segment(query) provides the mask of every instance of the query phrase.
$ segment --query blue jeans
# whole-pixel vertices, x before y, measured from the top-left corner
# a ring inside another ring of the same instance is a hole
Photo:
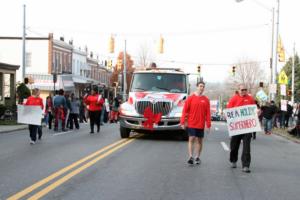
[[[263,119],[264,128],[265,132],[268,132],[272,130],[272,119],[268,119],[264,118]]]

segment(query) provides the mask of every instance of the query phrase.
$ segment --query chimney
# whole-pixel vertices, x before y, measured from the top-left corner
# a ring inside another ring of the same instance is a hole
[[[93,58],[93,52],[90,52],[90,57]]]
[[[60,38],[61,41],[64,41],[64,37],[62,35]]]
[[[53,33],[49,33],[48,38],[49,36],[49,40],[52,40],[53,38]]]
[[[69,44],[72,45],[73,45],[73,39],[71,39],[70,41],[69,39]]]

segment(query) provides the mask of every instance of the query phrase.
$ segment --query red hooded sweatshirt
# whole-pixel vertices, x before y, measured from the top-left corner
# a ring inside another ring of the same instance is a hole
[[[97,94],[93,95],[90,95],[84,98],[84,101],[86,105],[90,105],[89,106],[88,110],[91,111],[101,111],[102,107],[102,106],[104,102],[103,98],[100,98],[99,100],[99,95]]]
[[[25,105],[34,106],[40,106],[42,110],[44,107],[42,98],[33,96],[31,96],[29,97],[28,98],[25,104]]]
[[[190,128],[204,129],[205,127],[205,121],[206,123],[206,127],[209,128],[211,127],[210,105],[210,103],[209,99],[205,96],[198,96],[194,94],[192,94],[192,95],[188,97],[184,105],[184,106],[180,123],[184,125],[186,118],[187,120],[187,126]]]
[[[255,104],[255,101],[252,96],[251,96],[247,94],[244,96],[242,96],[238,94],[235,95],[230,99],[228,104],[227,107],[228,108],[230,108],[242,106]]]

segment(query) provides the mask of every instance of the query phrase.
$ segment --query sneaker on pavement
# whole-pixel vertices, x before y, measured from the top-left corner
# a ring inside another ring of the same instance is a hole
[[[191,156],[187,162],[188,164],[193,165],[194,163],[194,161],[193,156],[192,158]]]
[[[237,168],[237,164],[234,162],[231,163],[231,168]]]
[[[200,158],[198,156],[195,160],[195,164],[199,165],[201,162]]]
[[[36,144],[35,143],[35,141],[31,140],[30,143],[32,145]]]
[[[249,168],[250,167],[244,167],[243,166],[242,171],[246,173],[250,173],[251,172]]]

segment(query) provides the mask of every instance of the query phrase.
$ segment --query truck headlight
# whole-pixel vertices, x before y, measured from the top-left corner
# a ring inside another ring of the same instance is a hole
[[[176,112],[174,115],[174,117],[179,117],[179,119],[182,115],[182,112]]]
[[[135,114],[134,110],[129,110],[121,109],[120,112],[121,115],[131,116],[135,115]]]

